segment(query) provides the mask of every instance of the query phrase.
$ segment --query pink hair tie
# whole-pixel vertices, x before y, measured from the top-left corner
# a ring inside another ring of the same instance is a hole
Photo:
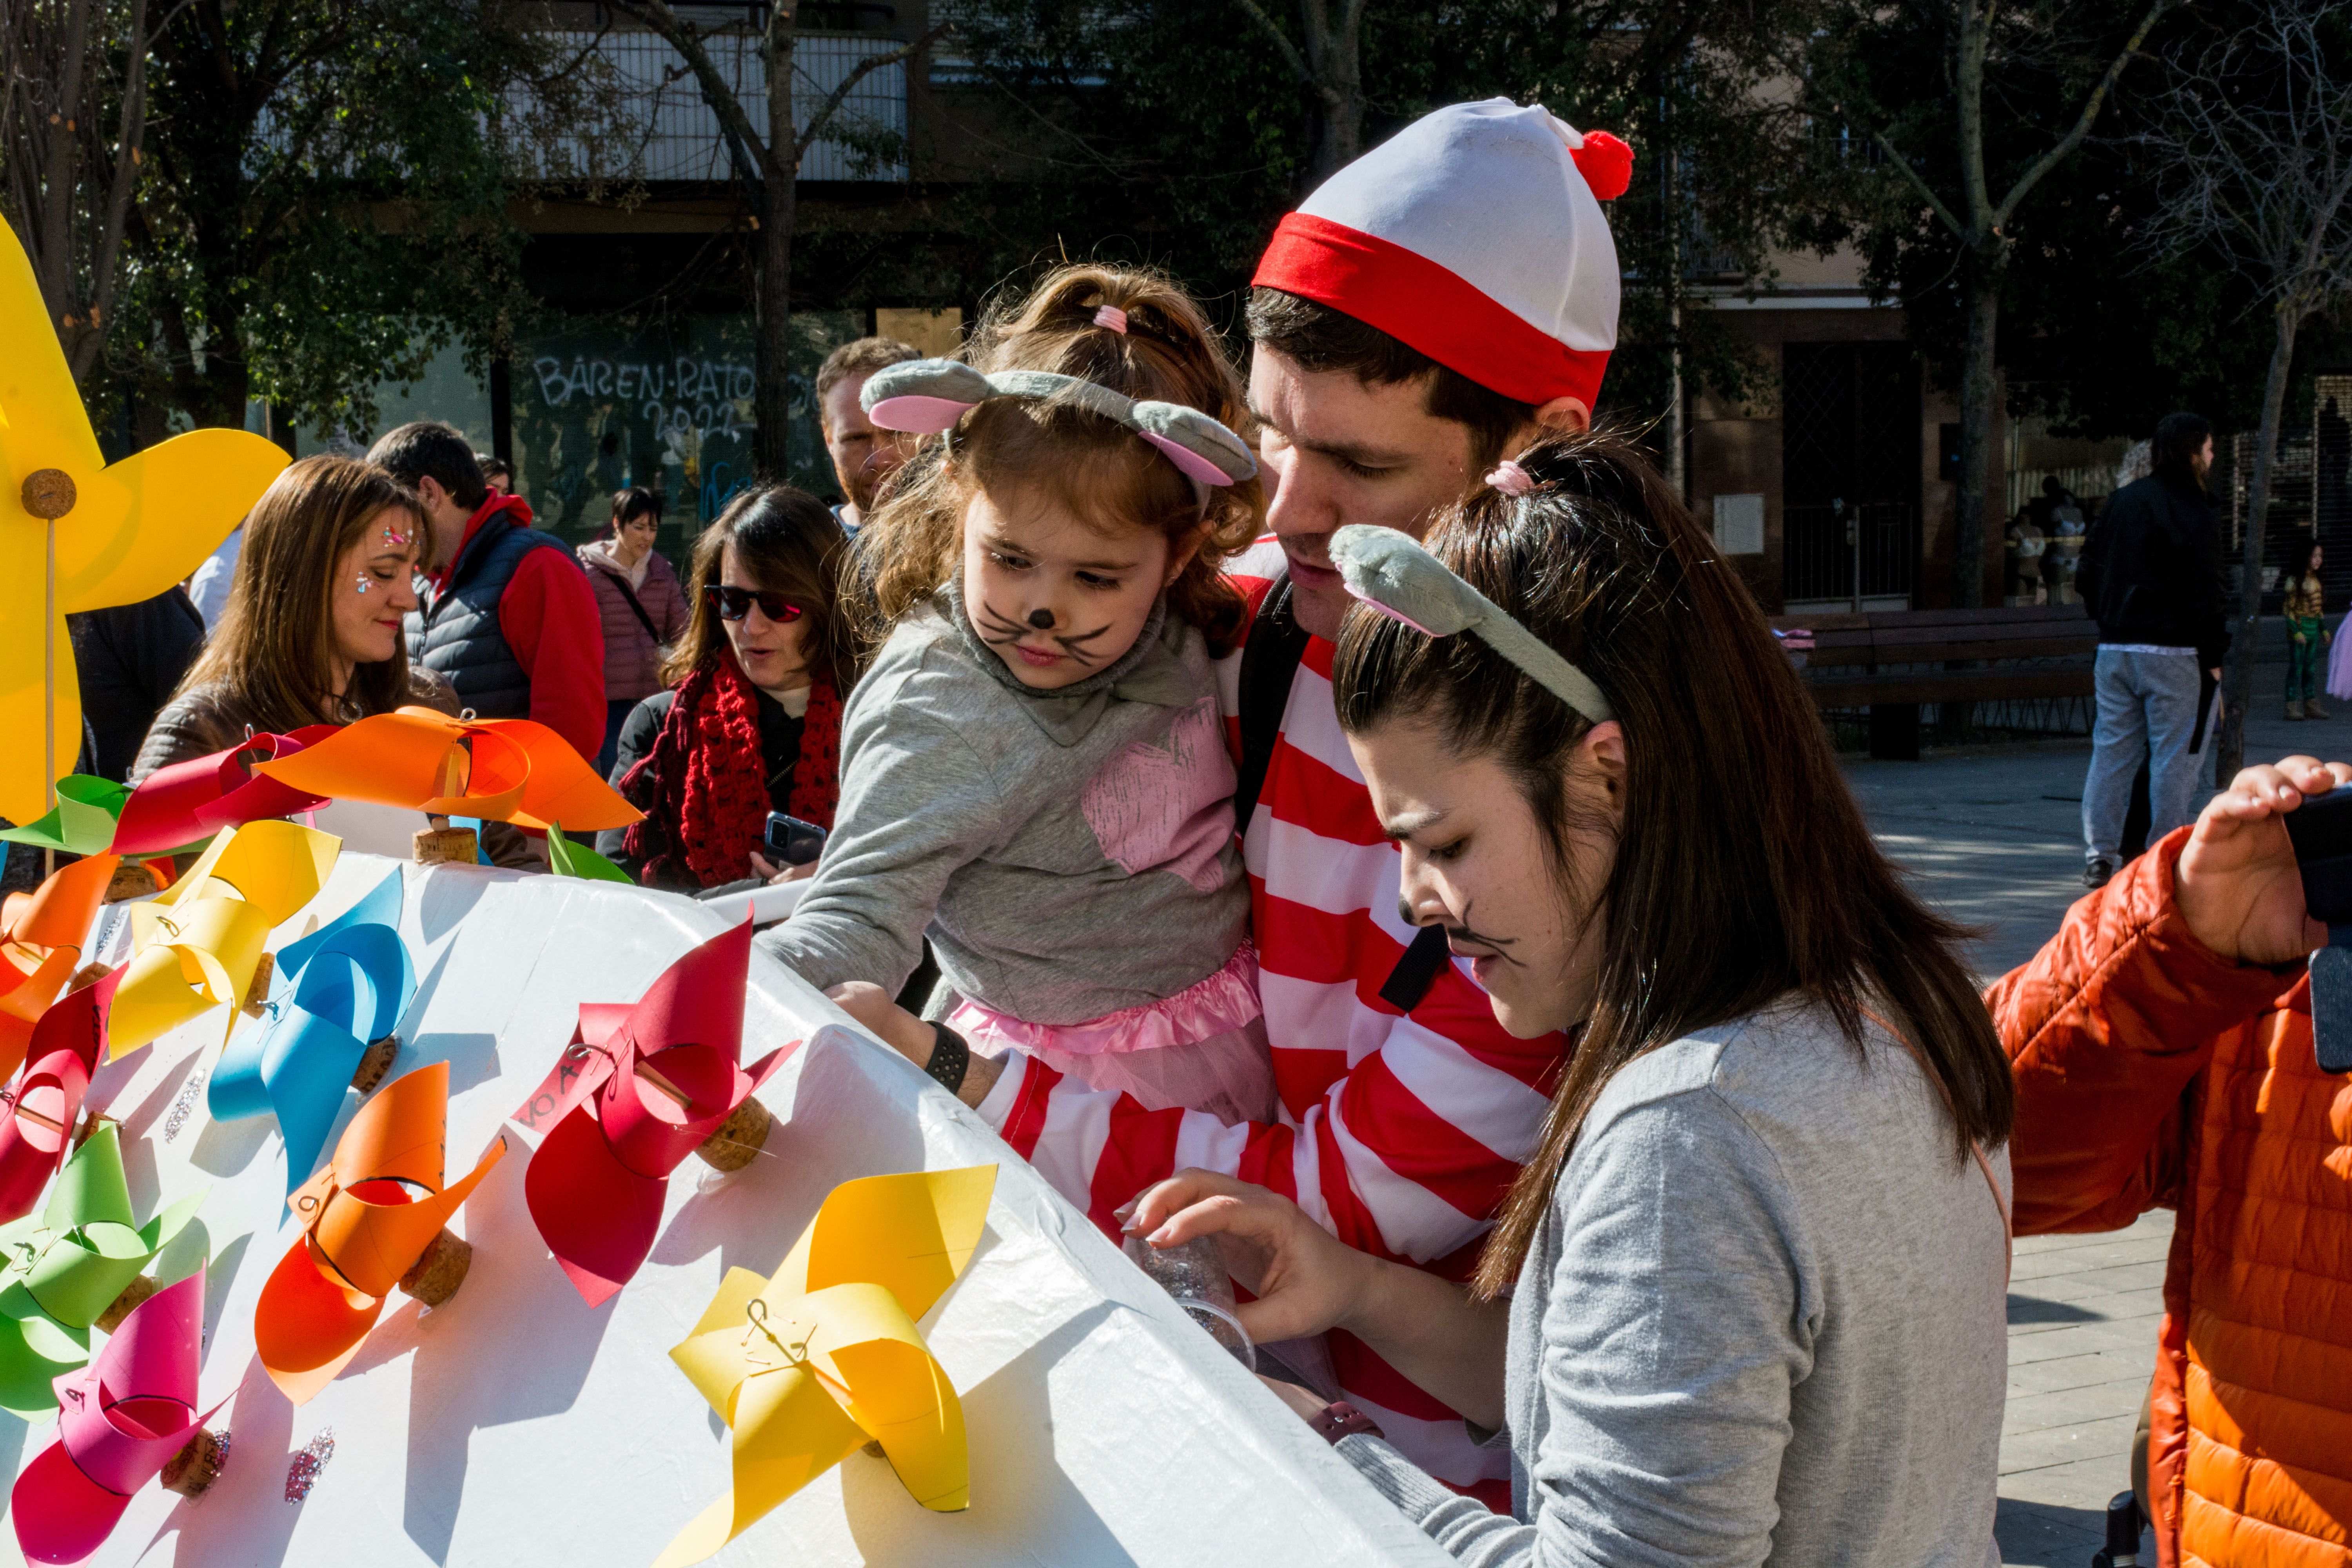
[[[1122,309],[1109,304],[1098,306],[1092,320],[1095,325],[1106,328],[1122,335],[1128,332],[1128,315]]]
[[[1505,459],[1485,476],[1485,483],[1498,492],[1516,498],[1527,495],[1535,488],[1536,481],[1527,470],[1514,460]]]

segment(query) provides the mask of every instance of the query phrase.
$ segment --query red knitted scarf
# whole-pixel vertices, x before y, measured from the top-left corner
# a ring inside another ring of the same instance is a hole
[[[699,886],[709,887],[750,876],[749,854],[761,847],[770,802],[761,745],[758,694],[728,651],[682,681],[651,751],[622,781],[620,790],[647,811],[646,820],[629,827],[624,850],[644,863],[644,882],[677,881],[679,862]],[[830,829],[839,795],[838,759],[842,703],[829,681],[819,675],[811,688],[787,807],[790,814]]]

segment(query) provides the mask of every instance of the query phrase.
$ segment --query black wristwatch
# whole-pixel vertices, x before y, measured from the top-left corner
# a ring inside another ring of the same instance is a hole
[[[959,1094],[967,1075],[971,1056],[968,1041],[943,1023],[934,1022],[930,1025],[935,1034],[935,1045],[926,1069],[929,1075],[951,1094]]]

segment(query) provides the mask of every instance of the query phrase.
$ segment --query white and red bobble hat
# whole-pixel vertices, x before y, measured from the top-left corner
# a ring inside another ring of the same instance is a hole
[[[1542,109],[1497,98],[1434,110],[1334,174],[1278,225],[1252,283],[1302,296],[1369,324],[1494,392],[1532,405],[1570,395],[1592,409],[1616,335],[1620,282],[1615,247],[1599,203],[1621,195],[1630,183],[1632,152],[1606,132],[1580,132]]]

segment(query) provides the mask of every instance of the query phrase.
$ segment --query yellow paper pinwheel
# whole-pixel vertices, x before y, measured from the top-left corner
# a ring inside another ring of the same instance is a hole
[[[66,614],[134,603],[160,595],[194,571],[236,524],[290,459],[272,442],[241,430],[196,429],[110,466],[105,463],[23,248],[13,232],[0,224],[0,817],[30,823],[50,809],[49,787],[79,750],[82,726]]]
[[[915,1325],[961,1273],[981,1238],[996,1174],[994,1166],[864,1178],[836,1186],[772,1279],[732,1268],[690,1337],[669,1352],[732,1431],[733,1488],[673,1540],[656,1568],[682,1568],[709,1557],[806,1484],[870,1440],[877,1442],[914,1500],[935,1511],[959,1511],[969,1504],[969,1460],[961,1400]]]
[[[317,895],[334,864],[341,841],[334,836],[284,821],[263,819],[222,834],[187,873],[154,900],[131,905],[132,952],[106,1021],[110,1058],[122,1056],[216,1005],[245,1003],[268,935]]]

